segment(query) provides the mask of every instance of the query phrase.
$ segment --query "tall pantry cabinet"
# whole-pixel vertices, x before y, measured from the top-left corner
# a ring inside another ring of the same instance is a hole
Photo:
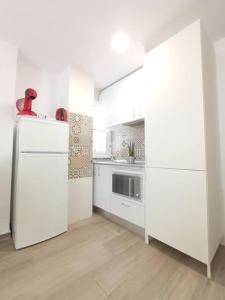
[[[214,55],[213,50],[201,26],[200,21],[196,21],[168,40],[146,54],[144,67],[146,92],[146,117],[145,121],[146,149],[146,242],[149,242],[149,237],[155,238],[177,249],[206,264],[208,277],[211,277],[210,264],[222,239],[221,212],[222,201],[220,180],[218,132],[217,123],[217,105],[215,89]]]

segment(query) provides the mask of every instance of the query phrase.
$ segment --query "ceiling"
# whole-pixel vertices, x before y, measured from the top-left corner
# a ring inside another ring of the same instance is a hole
[[[215,41],[225,36],[225,0],[219,0],[91,0],[0,0],[0,39],[8,41],[18,46],[22,54],[37,66],[51,70],[57,70],[66,66],[71,65],[93,76],[96,88],[101,89],[142,65],[143,47],[150,49],[176,32],[197,18],[201,18],[212,40]],[[115,54],[110,46],[111,36],[118,31],[125,31],[129,35],[131,44],[129,50],[123,54]]]

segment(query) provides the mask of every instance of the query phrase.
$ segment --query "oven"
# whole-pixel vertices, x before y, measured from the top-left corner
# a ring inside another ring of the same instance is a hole
[[[117,195],[125,197],[135,201],[142,202],[143,202],[143,181],[144,173],[140,171],[132,170],[131,170],[114,169],[112,173],[112,192]]]

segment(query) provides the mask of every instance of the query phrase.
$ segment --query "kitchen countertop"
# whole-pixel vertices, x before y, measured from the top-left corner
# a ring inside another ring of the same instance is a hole
[[[130,164],[128,163],[124,160],[116,160],[118,161],[107,160],[95,159],[94,161],[93,159],[93,164],[101,164],[106,165],[123,166],[129,167],[144,168],[145,166],[145,162],[143,161],[138,161],[133,164]]]

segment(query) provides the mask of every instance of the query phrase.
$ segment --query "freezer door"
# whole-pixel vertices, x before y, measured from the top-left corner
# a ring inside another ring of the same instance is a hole
[[[67,213],[68,207],[67,203],[68,199],[68,159],[67,155],[48,155],[38,154],[34,155],[28,154],[21,154],[19,158],[16,176],[15,196],[13,202],[13,236],[16,249],[31,245],[45,240],[67,231],[68,222]]]
[[[28,152],[26,151],[35,152],[68,152],[69,147],[68,142],[69,144],[69,128],[68,124],[64,122],[44,120],[41,120],[33,118],[20,118],[17,123],[17,150],[20,152]]]

